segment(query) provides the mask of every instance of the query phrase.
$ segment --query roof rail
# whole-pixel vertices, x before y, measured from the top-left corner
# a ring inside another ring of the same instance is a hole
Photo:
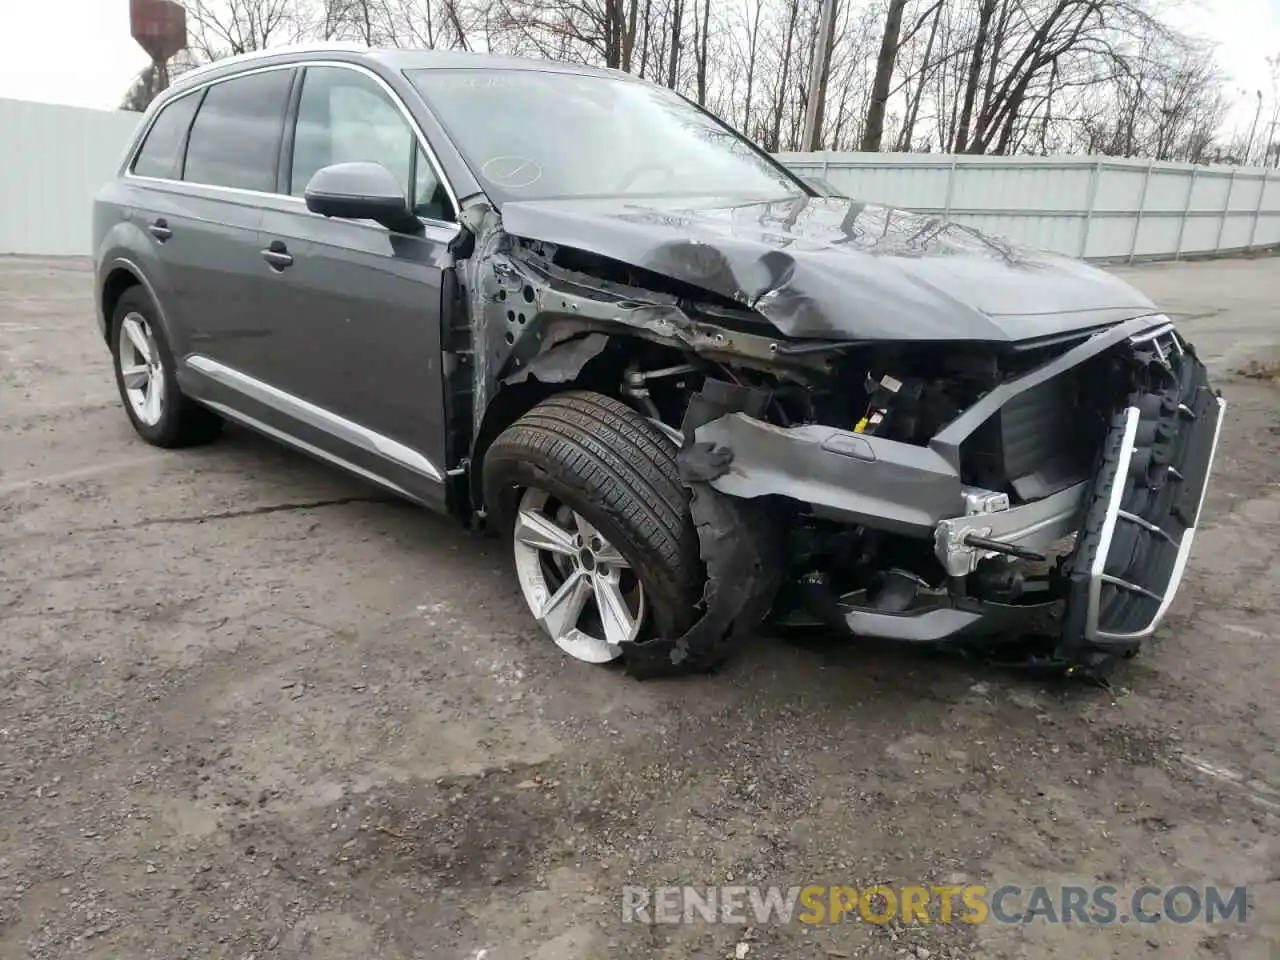
[[[250,62],[272,56],[295,53],[356,52],[372,49],[366,44],[354,41],[332,40],[300,43],[276,46],[218,59],[186,71],[175,78],[175,86],[186,83],[190,79],[200,77],[216,68],[232,64]]]

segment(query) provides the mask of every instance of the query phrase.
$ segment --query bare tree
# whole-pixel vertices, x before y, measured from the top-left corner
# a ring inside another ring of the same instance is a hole
[[[121,101],[119,109],[134,112],[144,112],[167,85],[197,64],[190,50],[183,50],[175,54],[161,70],[156,63],[150,64],[140,72]]]
[[[507,48],[510,52],[527,53],[563,60],[598,63],[620,69],[625,55],[628,60],[632,59],[637,26],[635,14],[625,0],[494,0],[495,14],[491,22],[499,36],[499,46]]]
[[[796,43],[796,35],[800,12],[800,0],[786,0],[785,26],[783,27],[781,67],[773,86],[772,114],[766,139],[764,145],[766,149],[776,151],[780,149],[782,129],[788,94],[788,84],[792,79],[793,53]]]
[[[134,112],[144,112],[155,97],[161,92],[163,80],[161,76],[161,71],[152,63],[146,67],[138,76],[122,99],[119,109]]]
[[[746,88],[744,101],[742,127],[749,131],[757,65],[761,19],[764,6],[762,0],[746,0],[751,8],[747,18],[746,73]]]
[[[833,150],[919,149],[979,153],[1091,151],[1200,160],[1232,151],[1215,140],[1223,115],[1222,80],[1210,54],[1166,26],[1158,0],[878,0],[840,3],[835,8],[836,25],[816,94],[819,143]],[[340,38],[381,45],[490,51],[614,67],[670,86],[738,127],[770,151],[797,149],[800,142],[820,14],[820,0],[431,0],[186,0],[194,55],[202,61],[306,38]],[[1280,124],[1280,63],[1260,125],[1263,160],[1280,155],[1269,146]],[[134,105],[148,103],[155,81],[141,77],[126,99]]]
[[[921,24],[928,22],[930,26],[927,41],[918,67],[914,73],[914,82],[907,97],[907,112],[900,132],[896,149],[901,152],[910,150],[921,103],[931,71],[937,66],[932,56],[938,36],[939,27],[942,22],[942,0],[938,0],[921,15]]]
[[[710,46],[710,0],[703,0],[702,16],[699,24],[695,23],[694,46],[694,52],[696,67],[696,96],[698,104],[706,106],[707,98],[708,66],[708,58]],[[695,13],[697,5],[695,0]]]
[[[297,0],[185,0],[192,47],[206,60],[264,49],[273,44],[299,39],[307,31],[309,18],[305,9]]]
[[[1115,83],[1088,99],[1090,116],[1083,120],[1081,134],[1066,148],[1122,156],[1148,156],[1158,160],[1182,160],[1198,163],[1212,156],[1213,138],[1225,115],[1221,76],[1208,51],[1184,40],[1157,33],[1142,37],[1135,55],[1126,61],[1124,73]]]
[[[883,134],[885,113],[899,45],[899,37],[906,0],[890,0],[876,66],[871,99],[861,145],[862,151],[873,152],[879,151]]]
[[[968,145],[970,127],[983,69],[983,58],[987,48],[992,21],[996,13],[997,0],[981,0],[978,12],[976,36],[970,52],[968,73],[965,82],[963,98],[953,142],[953,147],[956,152],[963,152]],[[994,56],[990,65],[993,72],[996,64]],[[994,85],[993,79],[986,89],[991,90]]]

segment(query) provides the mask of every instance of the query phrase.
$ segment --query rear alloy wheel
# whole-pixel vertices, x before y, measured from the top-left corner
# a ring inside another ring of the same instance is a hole
[[[583,662],[604,663],[626,658],[629,650],[654,639],[680,637],[697,618],[705,577],[689,506],[689,493],[678,477],[674,443],[636,411],[616,399],[586,391],[570,391],[547,398],[503,431],[488,449],[484,463],[484,500],[498,528],[509,533],[520,589],[533,616],[560,650]]]
[[[126,399],[135,417],[145,426],[154,427],[159,423],[164,408],[164,372],[157,343],[146,318],[136,311],[124,315],[120,325],[118,345],[120,372]]]
[[[216,414],[186,397],[178,386],[175,361],[152,302],[141,287],[132,287],[122,294],[113,312],[110,342],[118,388],[130,420],[139,436],[154,446],[173,448],[206,443],[216,438],[222,429],[222,420]]]

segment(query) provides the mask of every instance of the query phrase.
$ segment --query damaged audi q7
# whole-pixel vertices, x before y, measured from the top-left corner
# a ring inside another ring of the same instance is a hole
[[[156,100],[94,209],[98,314],[126,412],[145,441],[168,448],[213,440],[225,419],[239,422],[506,541],[531,616],[566,654],[587,662],[623,660],[636,676],[713,667],[768,618],[803,620],[856,635],[935,645],[1038,636],[1045,664],[1095,675],[1134,650],[1161,622],[1180,583],[1200,517],[1225,407],[1194,350],[1157,306],[1123,281],[1078,261],[1015,247],[964,226],[832,195],[805,182],[706,112],[670,91],[615,71],[456,53],[357,50],[333,47],[241,56],[186,74]]]

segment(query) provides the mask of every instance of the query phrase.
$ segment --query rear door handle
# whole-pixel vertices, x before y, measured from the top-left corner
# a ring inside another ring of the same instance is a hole
[[[172,237],[173,231],[168,227],[167,222],[164,218],[159,218],[149,225],[148,230],[156,239],[163,243]]]
[[[288,253],[286,245],[281,241],[277,240],[271,242],[268,248],[261,251],[262,258],[276,271],[282,271],[293,264],[293,257]]]

